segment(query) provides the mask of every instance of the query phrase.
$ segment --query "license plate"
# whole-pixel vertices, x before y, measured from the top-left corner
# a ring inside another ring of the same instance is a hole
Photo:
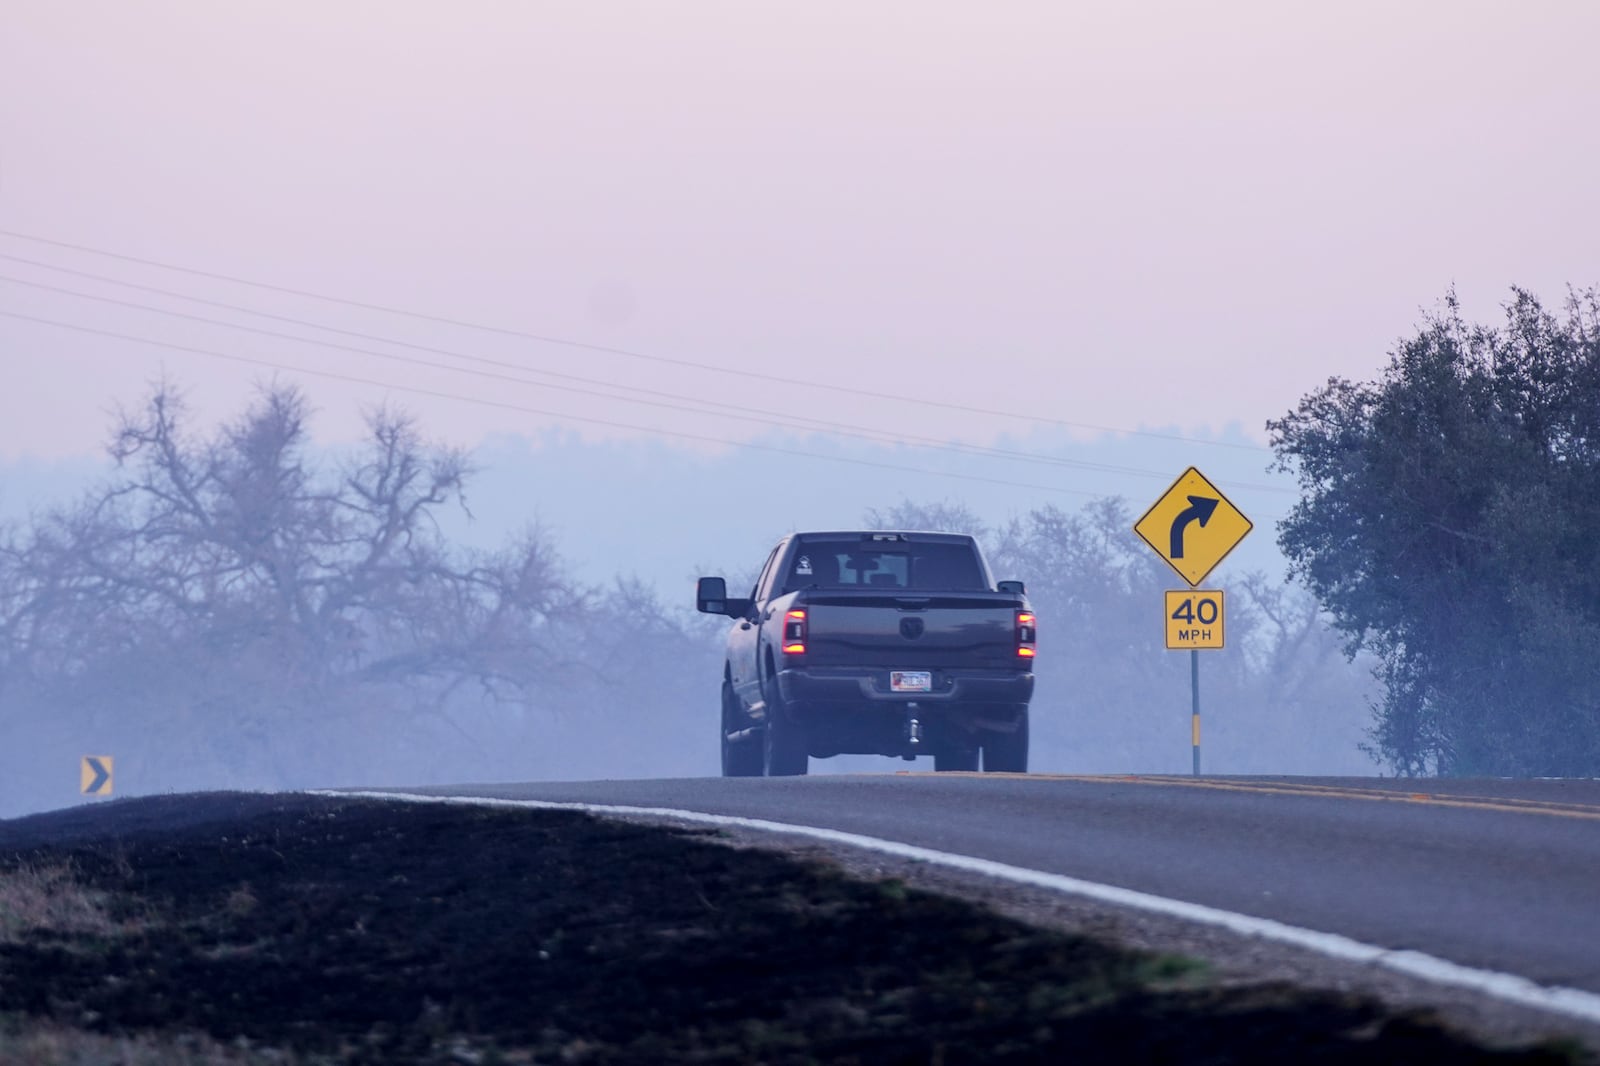
[[[890,675],[890,687],[893,692],[932,692],[932,674],[928,671],[892,671]]]

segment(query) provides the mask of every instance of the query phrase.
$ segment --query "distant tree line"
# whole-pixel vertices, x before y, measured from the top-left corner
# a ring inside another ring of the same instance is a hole
[[[1395,353],[1377,381],[1357,383],[1335,377],[1269,426],[1280,467],[1297,474],[1304,496],[1280,528],[1279,544],[1354,649],[1368,650],[1379,658],[1385,692],[1372,733],[1376,750],[1394,769],[1412,774],[1589,776],[1600,774],[1600,293],[1571,293],[1561,314],[1550,313],[1530,292],[1514,290],[1499,327],[1466,323],[1453,295]]]
[[[575,671],[569,636],[592,609],[587,595],[567,580],[546,540],[533,531],[491,554],[453,549],[438,532],[438,510],[461,503],[472,468],[464,453],[427,444],[411,418],[382,408],[369,416],[365,443],[344,461],[321,470],[309,454],[306,399],[292,386],[266,386],[243,414],[207,437],[193,434],[179,393],[163,384],[139,408],[119,414],[110,449],[119,471],[112,483],[8,536],[0,553],[0,679],[8,705],[48,706],[59,715],[104,719],[85,733],[126,735],[128,722],[142,724],[142,745],[179,762],[314,761],[333,724],[373,745],[394,743],[397,724],[446,715],[455,696],[467,688],[489,701],[522,704]]]
[[[653,588],[622,576],[607,590],[576,582],[546,534],[531,528],[490,552],[452,545],[440,522],[447,509],[466,510],[474,467],[465,452],[429,443],[412,417],[386,408],[371,412],[361,444],[336,456],[311,447],[306,397],[295,387],[267,384],[239,416],[208,433],[193,428],[179,390],[163,383],[137,407],[117,414],[110,446],[117,473],[84,497],[0,534],[0,766],[0,810],[59,805],[76,773],[74,752],[114,754],[125,788],[270,787],[578,774],[610,764],[641,773],[683,722],[647,709],[690,681],[709,644],[703,621],[661,605]],[[703,768],[716,765],[708,740]]]
[[[1081,771],[1187,772],[1190,758],[1190,656],[1165,648],[1164,591],[1178,583],[1169,568],[1132,532],[1135,516],[1120,498],[1105,498],[1072,513],[1049,504],[993,524],[958,503],[905,503],[866,516],[873,528],[969,530],[979,537],[998,579],[1022,578],[1040,618],[1040,655],[1032,725],[1036,766]],[[1204,764],[1209,773],[1366,773],[1376,765],[1359,750],[1372,696],[1370,661],[1348,662],[1338,636],[1307,589],[1255,572],[1227,572],[1209,585],[1227,592],[1225,649],[1200,652]]]

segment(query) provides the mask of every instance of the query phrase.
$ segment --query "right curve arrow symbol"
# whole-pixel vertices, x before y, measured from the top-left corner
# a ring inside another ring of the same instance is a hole
[[[1197,521],[1204,528],[1221,502],[1217,498],[1189,495],[1190,506],[1181,512],[1175,517],[1171,527],[1170,548],[1170,558],[1176,560],[1184,557],[1184,533],[1189,523]]]

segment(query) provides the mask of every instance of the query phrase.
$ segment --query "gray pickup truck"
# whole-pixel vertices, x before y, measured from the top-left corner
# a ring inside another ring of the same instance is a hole
[[[809,760],[844,753],[880,754],[911,759],[931,753],[937,770],[990,771],[1026,772],[1028,752],[1028,705],[1033,692],[1036,621],[1020,581],[995,582],[973,537],[953,533],[851,531],[792,533],[772,550],[748,598],[729,598],[724,578],[707,576],[698,580],[697,610],[732,617],[722,686],[721,751],[723,776],[787,776],[807,773]]]

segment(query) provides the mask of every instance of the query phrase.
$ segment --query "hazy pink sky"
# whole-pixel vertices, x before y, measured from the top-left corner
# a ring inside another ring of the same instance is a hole
[[[7,0],[0,18],[0,228],[323,293],[715,365],[1104,425],[1259,428],[1332,373],[1366,378],[1452,283],[1475,318],[1491,318],[1513,283],[1559,303],[1567,286],[1600,283],[1600,3],[1568,2],[1097,4],[1041,3],[183,2]],[[1,253],[561,373],[941,437],[985,441],[1022,423],[767,384],[364,313],[0,236]],[[233,409],[261,369],[0,317],[0,457],[86,453],[103,441],[107,409],[163,370],[188,385],[206,415]],[[0,309],[363,378],[661,429],[748,438],[762,428],[333,352],[0,282]],[[437,432],[463,442],[562,422],[593,437],[621,430],[395,392]],[[305,378],[329,438],[350,435],[358,406],[384,398],[385,388]],[[0,258],[0,274],[215,317],[216,312]]]

